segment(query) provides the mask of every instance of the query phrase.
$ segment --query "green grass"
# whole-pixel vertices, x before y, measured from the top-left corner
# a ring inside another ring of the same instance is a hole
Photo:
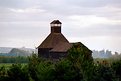
[[[0,67],[4,66],[7,67],[11,66],[13,63],[0,63]]]
[[[12,66],[12,64],[17,64],[15,63],[0,63],[0,68],[4,66],[6,69],[10,69],[8,68]],[[23,66],[27,64],[28,63],[21,63],[22,65]]]
[[[0,68],[4,66],[6,69],[10,69],[8,68],[13,64],[11,63],[0,63]]]

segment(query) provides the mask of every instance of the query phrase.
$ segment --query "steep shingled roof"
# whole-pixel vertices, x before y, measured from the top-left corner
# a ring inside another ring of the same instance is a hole
[[[66,39],[62,33],[50,33],[46,39],[40,44],[41,45],[37,47],[40,48],[53,48],[54,49],[56,47],[60,47],[60,43],[61,44],[61,48],[64,48],[65,46],[65,44],[70,44],[68,40]],[[63,51],[60,49],[59,49],[59,50]],[[67,47],[68,49],[68,46]],[[57,51],[57,50],[56,49],[56,51]]]
[[[69,42],[64,36],[61,32],[61,25],[55,26],[56,25],[53,26],[51,25],[51,32],[47,37],[47,38],[37,47],[41,49],[42,47],[42,49],[45,48],[49,48],[49,52],[66,52],[75,44],[79,44],[79,46],[81,46],[82,48],[86,48],[85,49],[90,51],[90,52],[92,51],[88,49],[85,45],[80,42],[81,43],[69,43]],[[51,24],[63,24],[58,20],[55,20],[50,23]]]
[[[63,42],[59,42],[54,48],[49,51],[52,52],[67,52],[72,46],[72,44],[70,43]]]

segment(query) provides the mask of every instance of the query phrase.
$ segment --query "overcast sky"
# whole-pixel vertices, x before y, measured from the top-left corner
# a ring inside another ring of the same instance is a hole
[[[62,23],[62,32],[67,39],[71,42],[81,42],[86,45],[89,49],[94,50],[94,49],[98,50],[107,49],[113,51],[121,52],[121,0],[0,0],[0,47],[23,47],[34,48],[38,46],[48,35],[50,32],[50,22],[56,19],[60,20]]]

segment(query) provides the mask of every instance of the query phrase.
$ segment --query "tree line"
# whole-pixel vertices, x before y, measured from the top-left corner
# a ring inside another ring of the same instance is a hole
[[[93,60],[93,58],[88,55],[86,50],[79,47],[74,46],[69,50],[67,58],[63,58],[55,62],[55,61],[44,59],[40,57],[39,59],[38,56],[34,54],[32,56],[28,57],[29,61],[28,64],[24,65],[24,66],[18,63],[19,64],[11,64],[13,65],[8,68],[10,69],[6,69],[3,65],[3,67],[0,67],[0,81],[121,81],[121,59],[113,62],[111,63],[110,64],[105,61],[101,62],[102,63],[98,62],[95,63]]]
[[[28,57],[22,56],[0,56],[0,63],[28,63],[29,61]]]

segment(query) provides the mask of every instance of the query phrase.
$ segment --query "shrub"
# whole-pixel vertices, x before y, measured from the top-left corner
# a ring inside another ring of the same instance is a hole
[[[10,81],[29,81],[29,77],[27,69],[25,66],[23,68],[21,64],[13,64],[8,71],[7,70],[8,76]]]
[[[114,70],[116,75],[119,80],[120,81],[121,81],[121,60],[116,60],[118,61],[114,61],[111,65],[112,69]]]

